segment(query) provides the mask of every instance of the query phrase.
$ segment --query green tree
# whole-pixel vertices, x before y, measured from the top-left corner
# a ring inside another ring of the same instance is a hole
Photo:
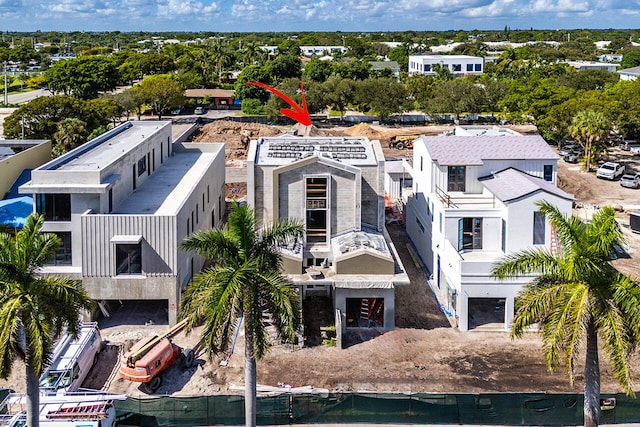
[[[501,279],[540,274],[520,291],[511,333],[512,338],[522,337],[528,327],[537,324],[542,336],[544,358],[550,371],[556,371],[562,359],[571,384],[574,380],[574,371],[580,351],[585,349],[584,388],[584,422],[587,427],[598,426],[600,407],[600,375],[597,340],[602,339],[602,346],[610,361],[612,373],[628,395],[634,395],[632,374],[628,359],[640,337],[640,287],[629,277],[616,270],[610,263],[617,247],[624,243],[624,238],[612,207],[605,207],[596,212],[588,224],[573,216],[567,217],[547,202],[539,202],[538,207],[558,235],[560,246],[559,251],[551,252],[546,248],[535,248],[508,255],[492,267],[492,274]]]
[[[55,234],[40,233],[45,218],[36,214],[30,214],[23,228],[15,234],[0,233],[0,377],[7,378],[12,369],[14,360],[18,358],[24,361],[26,377],[27,411],[27,426],[39,426],[39,378],[43,370],[49,363],[55,339],[66,329],[70,335],[76,338],[80,328],[79,319],[83,310],[92,310],[94,305],[79,281],[62,276],[40,276],[37,270],[56,254],[60,241]]]
[[[269,98],[270,94],[269,92],[261,88],[252,85],[248,85],[245,83],[254,81],[264,83],[269,85],[272,84],[272,79],[265,67],[261,67],[256,65],[252,65],[244,68],[239,75],[235,87],[235,95],[238,99],[242,100],[250,98],[253,99],[258,99],[265,104]]]
[[[594,163],[595,157],[598,151],[603,148],[602,143],[607,135],[608,136],[611,130],[611,122],[603,113],[592,110],[585,110],[579,112],[573,117],[569,131],[574,138],[584,147],[585,153],[585,170],[590,172],[592,163]]]
[[[58,128],[53,137],[53,143],[52,156],[57,157],[69,151],[86,142],[88,134],[85,123],[81,120],[76,118],[67,118],[58,123]]]
[[[331,61],[325,61],[313,58],[304,67],[302,71],[302,76],[316,82],[324,82],[330,77],[333,72],[333,67]]]
[[[625,69],[640,66],[640,49],[632,49],[634,50],[629,50],[624,53],[622,60],[620,64],[620,69]]]
[[[356,91],[356,83],[354,80],[344,79],[338,76],[332,76],[322,85],[326,95],[326,105],[340,112],[341,119],[343,119],[347,106],[354,102]]]
[[[139,121],[142,113],[142,108],[145,101],[141,95],[138,87],[133,87],[125,90],[114,95],[112,98],[122,106],[128,121],[130,113],[136,113]]]
[[[79,98],[88,99],[97,97],[99,92],[115,90],[118,79],[118,71],[114,61],[109,58],[93,56],[89,56],[68,60],[58,61],[49,69],[44,74],[47,87],[55,93],[62,93],[66,95],[73,95]]]
[[[407,97],[408,95],[405,86],[393,78],[375,78],[357,82],[356,89],[355,100],[361,110],[368,110],[373,112],[382,120],[394,113],[401,113],[410,107]]]
[[[300,78],[302,74],[302,64],[299,56],[287,55],[280,55],[275,58],[266,62],[265,67],[267,72],[275,82],[279,83],[288,78]]]
[[[160,74],[145,77],[139,85],[138,88],[140,96],[152,107],[159,120],[160,120],[165,113],[173,108],[183,105],[185,101],[184,93],[184,89],[177,76],[173,75]]]
[[[293,342],[301,321],[299,297],[280,271],[281,261],[279,253],[274,248],[275,244],[302,237],[303,229],[301,222],[283,218],[261,229],[257,226],[252,208],[234,202],[231,206],[228,223],[224,228],[198,232],[185,239],[180,245],[181,249],[198,253],[211,261],[212,266],[195,277],[187,289],[181,305],[181,317],[189,320],[185,331],[189,332],[196,326],[204,324],[201,343],[211,359],[215,351],[226,349],[233,338],[233,330],[243,316],[245,339],[245,414],[247,426],[256,426],[256,360],[261,359],[269,347],[268,338],[263,319],[263,311],[272,315],[277,330],[284,339]]]

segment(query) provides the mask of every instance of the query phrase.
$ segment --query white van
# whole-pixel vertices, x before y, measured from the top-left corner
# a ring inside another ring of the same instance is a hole
[[[96,322],[84,322],[75,340],[68,334],[62,335],[54,348],[51,365],[44,371],[40,378],[40,388],[41,394],[48,395],[77,391],[97,359],[98,354],[102,347],[102,339]]]

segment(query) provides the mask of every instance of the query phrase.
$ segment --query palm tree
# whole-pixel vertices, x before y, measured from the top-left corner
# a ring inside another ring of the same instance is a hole
[[[613,374],[628,395],[634,395],[632,377],[628,357],[635,349],[640,333],[640,288],[632,278],[617,271],[609,262],[616,249],[625,242],[622,232],[614,216],[615,210],[610,207],[602,208],[594,214],[590,223],[586,224],[574,216],[566,216],[547,202],[538,202],[539,211],[548,219],[559,240],[559,250],[552,252],[545,248],[530,249],[508,255],[492,267],[492,274],[501,279],[538,273],[537,277],[520,291],[511,332],[511,338],[520,338],[529,326],[537,324],[542,336],[544,358],[551,373],[563,362],[571,384],[573,384],[576,360],[582,347],[586,349],[584,375],[584,420],[587,427],[598,426],[600,407],[600,377],[598,353],[598,339],[602,339],[602,347],[609,358]]]
[[[569,130],[570,134],[582,144],[585,150],[585,170],[590,172],[591,165],[595,159],[598,149],[598,143],[602,142],[605,137],[610,134],[611,126],[611,122],[603,113],[590,110],[579,111],[573,118]]]
[[[240,318],[244,315],[245,347],[245,406],[246,426],[256,426],[256,360],[262,358],[269,346],[262,315],[265,311],[273,315],[273,322],[281,336],[286,340],[292,341],[301,322],[299,298],[280,271],[281,259],[275,248],[276,244],[302,237],[303,228],[300,222],[288,219],[281,219],[262,229],[257,229],[252,208],[234,202],[231,207],[228,223],[224,228],[198,232],[185,239],[180,245],[182,249],[198,253],[211,261],[212,266],[196,276],[187,289],[181,307],[181,318],[187,318],[186,332],[190,332],[196,325],[205,324],[200,341],[211,359],[218,350],[226,350],[233,335],[233,331]]]
[[[60,240],[55,234],[40,233],[45,217],[34,213],[28,217],[23,228],[15,234],[0,233],[0,377],[6,378],[10,373],[16,356],[25,362],[27,405],[27,426],[39,426],[39,378],[44,368],[48,365],[55,340],[65,328],[71,336],[76,337],[80,329],[79,318],[83,310],[93,310],[94,303],[88,296],[79,281],[64,277],[42,276],[38,274],[38,269],[57,253]]]

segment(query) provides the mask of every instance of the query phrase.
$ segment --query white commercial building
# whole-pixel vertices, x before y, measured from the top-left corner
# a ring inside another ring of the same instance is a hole
[[[34,194],[36,211],[46,216],[43,231],[56,233],[62,241],[60,252],[42,269],[45,274],[66,274],[81,279],[90,297],[98,301],[121,300],[165,300],[167,304],[168,323],[175,324],[182,293],[192,276],[201,269],[204,259],[178,249],[178,244],[191,233],[218,225],[224,210],[224,145],[204,143],[172,143],[170,121],[136,121],[126,123],[33,170],[30,182],[21,186],[19,192]]]
[[[573,196],[557,188],[557,162],[559,157],[539,135],[519,136],[492,132],[481,136],[461,136],[449,135],[421,137],[414,142],[412,173],[414,195],[408,199],[406,210],[406,230],[431,275],[430,283],[446,313],[456,319],[459,329],[465,331],[487,323],[503,323],[505,330],[509,328],[514,314],[514,301],[518,292],[532,277],[524,277],[513,280],[500,281],[490,276],[491,265],[505,255],[531,247],[554,247],[556,240],[550,225],[537,210],[536,201],[545,200],[556,206],[565,214],[571,214]]]
[[[447,68],[452,75],[457,76],[461,76],[467,74],[473,74],[477,75],[483,73],[484,61],[483,57],[477,57],[465,55],[449,55],[427,54],[417,54],[409,56],[408,69],[410,75],[416,74],[435,75],[437,67]]]

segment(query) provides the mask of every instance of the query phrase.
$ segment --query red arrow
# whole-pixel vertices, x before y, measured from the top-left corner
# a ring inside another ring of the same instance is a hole
[[[281,98],[290,105],[294,109],[281,108],[280,112],[284,115],[300,123],[305,126],[311,126],[311,121],[307,106],[302,82],[301,80],[300,85],[302,100],[302,107],[298,106],[295,101],[286,95],[272,87],[260,82],[247,82],[244,84],[254,85],[270,91]]]

